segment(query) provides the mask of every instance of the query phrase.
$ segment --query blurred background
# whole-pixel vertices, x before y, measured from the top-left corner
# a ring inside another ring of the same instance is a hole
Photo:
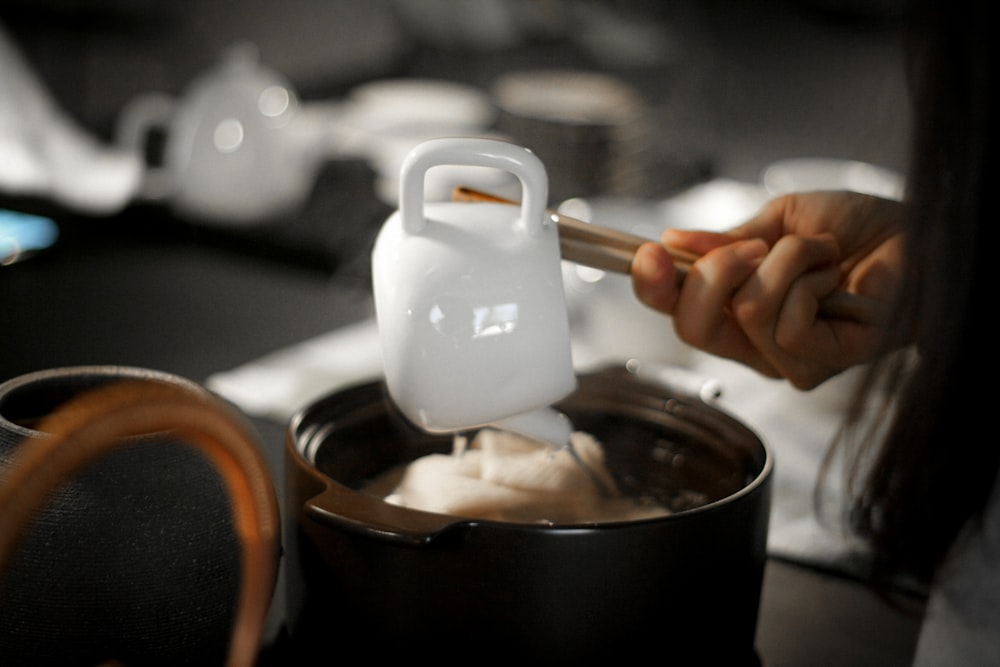
[[[5,39],[0,149],[36,160],[19,175],[9,156],[0,172],[0,195],[102,216],[139,204],[166,205],[176,217],[245,230],[276,216],[298,229],[271,234],[272,245],[301,250],[322,265],[331,236],[327,228],[312,237],[290,219],[335,188],[355,204],[370,194],[353,188],[370,169],[378,199],[394,204],[393,173],[406,146],[430,134],[494,133],[534,148],[549,167],[554,200],[601,195],[657,197],[714,176],[756,183],[768,165],[787,158],[818,157],[861,161],[894,170],[901,169],[907,121],[897,39],[898,0],[673,0],[592,0],[581,2],[558,0],[184,0],[167,4],[143,0],[2,0],[0,26]],[[271,122],[287,131],[256,134],[244,118],[244,146],[257,152],[255,164],[225,164],[200,145],[209,130],[226,130],[222,120],[248,113],[236,97],[280,84],[295,97]],[[241,192],[199,195],[190,181],[215,178],[222,189],[225,169],[243,170],[242,180],[269,189],[239,206],[228,202]],[[144,165],[165,169],[141,171],[84,151],[90,144],[142,152]],[[95,167],[88,187],[84,168],[72,175],[54,176],[76,160]],[[402,79],[421,80],[423,87],[392,86]]]
[[[40,369],[79,364],[124,364],[169,371],[209,385],[255,418],[280,484],[283,435],[289,416],[314,398],[380,371],[370,287],[370,251],[375,235],[395,206],[399,162],[412,145],[434,136],[490,136],[514,141],[538,152],[550,174],[550,204],[572,215],[655,238],[665,226],[724,228],[742,220],[773,194],[804,188],[843,187],[897,198],[902,192],[909,118],[900,45],[900,0],[174,0],[0,0],[0,381]],[[721,405],[762,433],[779,458],[769,553],[843,574],[858,573],[851,547],[821,532],[810,511],[816,469],[843,408],[851,373],[806,394],[688,349],[673,336],[669,321],[638,306],[626,278],[563,266],[577,366],[637,357],[678,370],[663,377],[687,388],[722,387]],[[816,645],[813,635],[783,630],[822,605],[770,606],[765,598],[761,640],[763,655]],[[459,183],[517,197],[507,174],[437,167],[426,196],[443,199]],[[854,636],[842,627],[877,636],[847,648],[906,655],[912,635],[901,632],[897,641],[848,607],[825,638]]]
[[[116,349],[128,360],[159,364],[197,379],[368,314],[369,252],[375,233],[395,207],[399,162],[412,145],[434,136],[493,136],[525,145],[539,154],[549,171],[551,204],[584,219],[654,237],[667,225],[721,228],[739,221],[773,193],[808,187],[848,187],[896,197],[902,187],[908,115],[899,41],[899,0],[203,0],[0,0],[0,243],[1,281],[7,342],[2,376],[74,359],[65,341],[50,350],[20,324],[26,313],[39,318],[38,290],[47,295],[44,313],[81,312],[81,300],[64,294],[59,257],[95,278],[128,260],[114,254],[122,245],[141,249],[159,300],[144,312],[139,294],[122,294],[122,273],[107,273],[102,291],[129,298],[122,310],[139,333]],[[635,326],[579,333],[596,338],[597,356],[645,354],[672,335],[662,320],[653,328],[637,309],[613,311],[627,285],[588,274],[567,273],[568,299],[599,325],[631,316]],[[263,329],[255,339],[169,353],[154,343],[165,320],[202,321],[218,312],[222,330]],[[279,272],[261,284],[200,278],[169,263],[180,247],[190,254],[250,263],[250,276]],[[457,182],[517,197],[509,178],[484,170],[441,171],[428,181],[427,196],[445,198]],[[286,336],[266,336],[267,325],[233,305],[242,291],[254,293],[253,313],[282,280],[300,281],[273,299],[285,305]],[[349,290],[357,307],[330,307],[330,289]],[[215,288],[226,309],[208,308],[192,295]],[[84,301],[95,320],[104,314],[91,286]],[[585,298],[597,285],[609,299]],[[112,325],[102,319],[93,337]],[[156,262],[167,263],[154,280]]]
[[[337,99],[358,84],[381,77],[418,76],[455,80],[488,90],[504,72],[529,68],[578,67],[614,73],[634,84],[655,108],[660,132],[678,134],[700,151],[733,153],[752,140],[768,137],[775,143],[757,160],[765,161],[803,150],[897,166],[903,122],[893,29],[900,0],[582,0],[239,0],[179,0],[170,4],[141,0],[2,0],[0,20],[60,105],[83,126],[108,140],[120,110],[132,97],[152,90],[178,94],[234,44],[247,41],[258,45],[261,61],[289,78],[305,100]],[[720,167],[735,176],[756,177],[757,165],[730,161]]]

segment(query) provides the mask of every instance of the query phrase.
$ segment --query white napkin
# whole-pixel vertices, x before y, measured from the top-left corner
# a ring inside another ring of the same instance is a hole
[[[715,405],[732,415],[756,432],[768,446],[775,459],[772,506],[768,544],[768,553],[791,561],[852,575],[863,576],[868,557],[866,548],[848,534],[841,520],[839,509],[842,499],[838,462],[834,462],[824,487],[823,499],[829,515],[821,520],[817,517],[814,494],[822,462],[846,413],[847,404],[863,371],[859,368],[843,373],[811,391],[797,390],[785,381],[767,378],[738,363],[696,351],[691,358],[691,371],[703,376],[717,378],[723,390]]]
[[[85,214],[110,215],[118,212],[130,201],[139,187],[143,166],[136,155],[101,143],[97,137],[81,126],[61,107],[22,54],[4,26],[0,22],[0,87],[4,92],[0,99],[0,191],[15,196],[41,197]]]
[[[383,377],[383,370],[380,343],[374,318],[368,318],[275,352],[231,370],[211,375],[206,382],[207,387],[235,404],[249,415],[285,423],[298,411],[324,395],[351,385]]]

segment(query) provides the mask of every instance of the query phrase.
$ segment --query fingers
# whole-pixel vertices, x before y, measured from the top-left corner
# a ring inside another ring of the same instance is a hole
[[[731,300],[734,292],[752,275],[768,252],[766,244],[757,240],[729,244],[707,254],[692,267],[683,291],[679,298],[675,314],[683,319],[678,322],[678,331],[685,340],[699,347],[707,348],[716,346],[720,329],[729,316]]]
[[[877,350],[880,328],[840,319],[819,316],[820,300],[839,289],[891,301],[899,290],[904,244],[901,229],[902,207],[852,193],[828,191],[788,195],[770,200],[751,219],[723,233],[670,229],[662,234],[663,245],[701,256],[690,269],[683,289],[678,289],[663,249],[646,248],[636,262],[635,290],[642,301],[672,316],[678,336],[693,347],[741,362],[765,374],[788,378],[796,387],[809,388],[852,365],[869,360]]]
[[[883,241],[868,254],[851,267],[846,286],[849,291],[867,295],[872,298],[888,303],[895,301],[901,289],[902,273],[900,269],[905,263],[906,252],[904,235],[894,235]]]
[[[809,337],[816,332],[819,304],[821,298],[837,289],[841,280],[840,272],[835,266],[822,270],[811,272],[793,284],[786,295],[778,314],[773,333],[773,338],[777,349],[796,354],[806,354],[815,342]]]
[[[697,262],[689,272],[682,290],[677,284],[676,269],[670,256],[662,245],[651,242],[640,247],[634,258],[631,271],[634,292],[642,303],[662,313],[673,316],[674,327],[681,339],[708,352],[738,360],[768,375],[774,375],[775,371],[753,349],[746,338],[728,315],[728,302],[732,293],[755,269],[760,260],[767,252],[767,246],[759,241],[748,241],[717,249]]]
[[[684,230],[669,228],[661,234],[661,241],[665,246],[687,251],[697,255],[703,255],[715,249],[740,239],[729,233],[721,233],[696,230]]]
[[[787,236],[777,242],[760,265],[758,270],[732,297],[732,307],[734,315],[753,340],[759,345],[774,339],[775,330],[790,291],[794,284],[798,291],[796,298],[797,307],[784,314],[788,317],[795,314],[809,316],[809,291],[806,283],[796,284],[801,277],[820,268],[833,268],[838,255],[838,246],[831,236],[811,237]],[[810,315],[814,320],[818,305],[818,301]],[[794,323],[788,323],[794,328]]]
[[[631,271],[633,290],[638,299],[647,306],[665,314],[672,314],[679,292],[676,276],[676,269],[666,249],[658,243],[651,242],[640,246],[633,259]]]
[[[679,338],[695,348],[742,363],[769,377],[785,377],[798,388],[812,388],[849,364],[859,362],[866,337],[872,335],[861,325],[818,317],[820,300],[842,286],[843,276],[837,262],[841,251],[831,235],[783,236],[771,248],[763,239],[734,240],[723,235],[704,232],[679,232],[663,235],[666,242],[683,241],[683,250],[709,249],[690,269],[682,289],[676,283],[676,267],[663,246],[652,242],[640,247],[632,266],[633,289],[641,302],[671,317]]]
[[[752,345],[779,375],[788,378],[793,385],[803,389],[812,388],[833,374],[841,367],[845,352],[841,332],[858,325],[834,322],[818,317],[820,299],[840,286],[842,278],[839,268],[835,265],[839,252],[836,242],[829,236],[805,237],[788,236],[781,239],[761,263],[758,269],[735,294],[732,301],[733,317]]]
[[[711,251],[692,267],[674,310],[674,326],[680,338],[693,346],[711,353],[739,361],[769,376],[775,375],[775,370],[765,357],[760,354],[732,316],[731,301],[733,295],[756,271],[768,252],[768,246],[761,240],[739,241]]]
[[[740,361],[767,375],[775,375],[775,370],[756,350],[731,317],[730,300],[733,294],[754,272],[768,251],[767,245],[758,239],[733,243],[714,247],[690,268],[682,290],[676,283],[676,269],[670,256],[663,245],[651,242],[640,247],[633,260],[631,272],[634,292],[642,303],[662,313],[673,316],[673,323],[679,337],[689,344],[711,353]],[[720,235],[692,233],[701,242],[715,243]],[[700,248],[710,246],[695,244]]]

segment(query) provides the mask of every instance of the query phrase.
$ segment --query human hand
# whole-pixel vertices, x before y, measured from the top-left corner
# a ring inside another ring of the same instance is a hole
[[[740,226],[723,233],[674,230],[663,232],[662,245],[651,242],[640,247],[632,266],[633,287],[639,300],[656,310],[672,316],[679,337],[696,348],[741,362],[768,376],[786,378],[796,387],[808,390],[849,367],[870,360],[879,348],[884,327],[819,316],[819,299],[838,289],[864,295],[885,304],[886,315],[899,290],[903,263],[903,205],[895,201],[850,192],[826,191],[785,195],[768,202],[758,214]],[[675,268],[664,246],[688,251],[702,256],[690,270],[682,288],[676,285]]]

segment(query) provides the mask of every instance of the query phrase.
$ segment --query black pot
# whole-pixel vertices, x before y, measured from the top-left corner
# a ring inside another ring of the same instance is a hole
[[[0,574],[0,665],[94,665],[113,658],[127,665],[224,664],[239,590],[241,547],[233,529],[230,502],[218,473],[201,453],[162,434],[143,437],[107,455],[56,492],[49,503],[27,531],[6,571]],[[199,390],[196,384],[166,373],[128,367],[98,366],[46,370],[0,383],[0,470],[6,469],[16,448],[26,439],[45,437],[31,426],[70,397],[106,383],[124,379],[154,380]]]
[[[638,521],[588,525],[543,526],[472,520],[393,506],[358,489],[378,474],[432,452],[450,452],[451,437],[432,436],[416,430],[395,412],[381,382],[362,385],[329,395],[303,410],[290,424],[286,446],[286,558],[288,625],[292,646],[306,655],[317,651],[335,655],[362,636],[374,655],[438,657],[456,661],[481,657],[582,660],[644,654],[685,664],[756,664],[754,642],[765,554],[773,463],[769,451],[751,430],[718,409],[640,381],[623,369],[613,368],[580,377],[578,390],[559,405],[578,429],[594,434],[604,445],[609,468],[624,492],[656,496],[674,510],[670,516]]]

